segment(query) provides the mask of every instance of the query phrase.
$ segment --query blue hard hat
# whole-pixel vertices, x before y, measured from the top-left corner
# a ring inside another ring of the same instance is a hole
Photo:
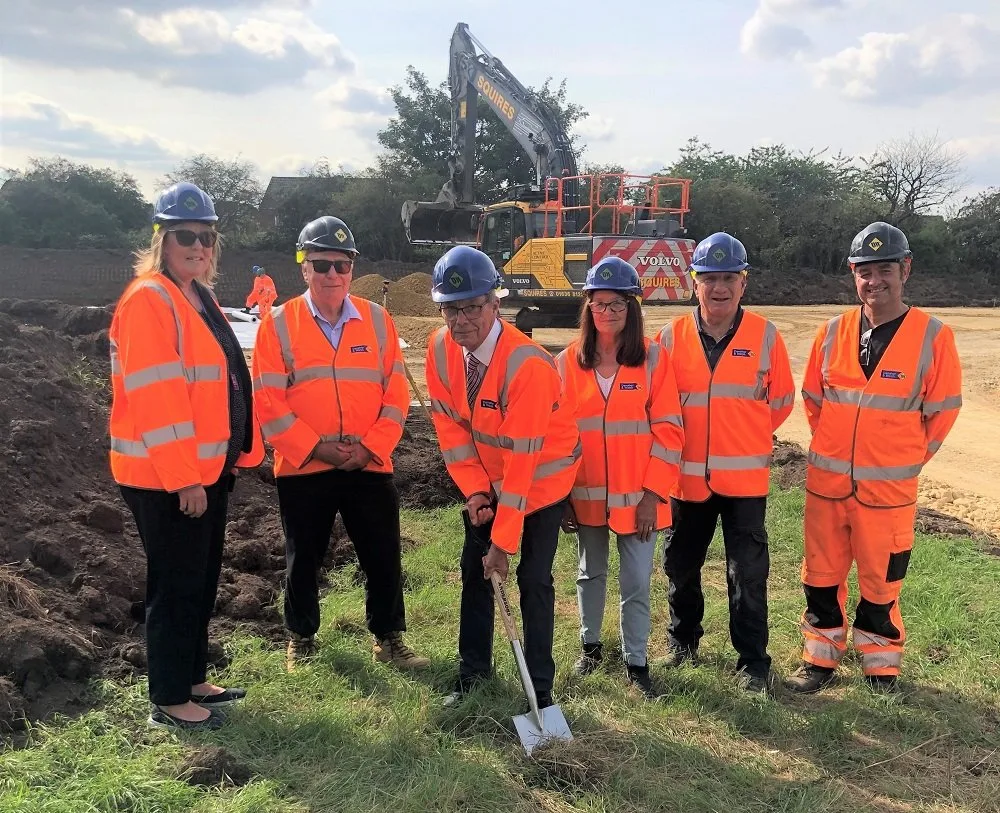
[[[153,222],[157,223],[175,221],[217,222],[218,218],[211,197],[196,185],[188,182],[180,182],[160,192],[154,207]]]
[[[507,291],[503,289],[503,279],[488,255],[470,246],[458,245],[447,252],[436,262],[432,275],[432,300],[436,303],[444,303],[473,298],[495,291],[499,297],[505,296]]]
[[[617,256],[608,256],[589,269],[583,291],[600,290],[613,290],[638,296],[642,293],[639,281],[639,275],[635,268],[625,260]]]
[[[252,267],[252,273],[255,275],[263,274],[264,270],[262,267],[256,265]]]
[[[690,269],[700,273],[725,272],[737,272],[745,270],[749,267],[746,250],[742,243],[732,236],[724,232],[716,232],[698,243],[694,251]]]

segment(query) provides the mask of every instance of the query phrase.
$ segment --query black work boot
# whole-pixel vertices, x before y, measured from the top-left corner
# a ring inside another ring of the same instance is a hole
[[[864,679],[870,690],[878,694],[895,694],[899,692],[899,688],[897,676],[891,675],[865,675]]]
[[[588,675],[595,671],[599,666],[602,659],[602,644],[599,642],[591,644],[583,643],[581,655],[574,664],[574,670],[577,675],[584,676]]]
[[[785,687],[793,692],[801,694],[812,694],[818,692],[832,682],[834,678],[834,670],[826,667],[821,667],[808,663],[803,663],[784,683]]]
[[[638,688],[647,699],[653,699],[657,696],[654,690],[650,676],[648,664],[641,666],[626,664],[626,673],[628,681],[633,685]]]

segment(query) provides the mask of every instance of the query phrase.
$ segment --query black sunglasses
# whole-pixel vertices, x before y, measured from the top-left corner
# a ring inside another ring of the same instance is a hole
[[[316,259],[314,260],[309,260],[315,272],[322,274],[328,273],[332,267],[337,273],[343,275],[351,273],[353,269],[354,260],[326,260]]]
[[[204,247],[210,248],[215,246],[219,236],[217,232],[213,231],[206,231],[196,232],[192,230],[182,229],[171,229],[167,232],[174,235],[178,244],[183,247],[190,247],[194,245],[196,241],[200,241]]]

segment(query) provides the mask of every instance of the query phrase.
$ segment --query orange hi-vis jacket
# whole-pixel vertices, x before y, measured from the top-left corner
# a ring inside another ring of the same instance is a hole
[[[466,362],[462,347],[453,340],[445,327],[432,335],[427,351],[426,378],[439,443],[449,474],[466,498],[478,493],[496,496],[497,504],[491,538],[493,543],[510,554],[518,552],[525,515],[556,503],[570,495],[582,449],[572,410],[563,400],[561,382],[552,357],[513,326],[504,322],[493,357],[487,368],[471,412],[466,392]]]
[[[657,511],[657,529],[667,528],[671,521],[669,496],[678,479],[684,436],[677,388],[667,351],[658,344],[646,339],[647,360],[639,367],[620,366],[606,400],[597,381],[595,371],[582,369],[579,362],[579,341],[575,341],[557,356],[556,363],[564,383],[567,401],[573,404],[583,449],[581,461],[571,495],[571,502],[577,522],[587,526],[608,526],[618,534],[633,534],[637,532],[636,507],[647,489],[661,498]]]
[[[744,311],[740,324],[713,371],[708,364],[694,313],[675,320],[661,331],[657,340],[669,351],[679,393],[683,420],[684,444],[680,469],[681,475],[673,496],[685,501],[704,502],[713,494],[736,497],[759,497],[767,495],[774,432],[791,413],[794,399],[794,383],[785,344],[773,323],[752,312]]]
[[[113,399],[110,420],[110,466],[116,483],[137,488],[175,492],[190,486],[215,484],[222,475],[230,438],[229,389],[226,355],[202,317],[171,279],[161,274],[147,274],[133,279],[118,302],[109,332]],[[264,450],[258,425],[254,420],[251,451],[241,455],[236,466],[253,467],[262,463]]]
[[[277,293],[275,285],[272,278],[268,274],[263,274],[255,277],[252,290],[248,296],[246,302],[246,307],[249,308],[256,304],[264,307],[266,302],[269,306],[277,297]]]
[[[365,470],[386,473],[392,472],[391,455],[400,440],[410,403],[397,330],[389,314],[381,306],[360,298],[350,298],[363,318],[346,321],[336,351],[318,326],[305,298],[300,295],[277,307],[261,320],[253,355],[253,375],[255,406],[265,439],[275,447],[275,476],[309,474],[335,468],[321,460],[308,458],[320,441],[359,441],[373,456]]]
[[[917,502],[917,478],[923,466],[938,449],[955,422],[962,403],[960,363],[952,331],[939,320],[911,306],[869,381],[865,376],[858,358],[861,322],[861,306],[829,320],[817,333],[804,376],[802,396],[813,435],[808,456],[806,489],[819,496],[840,500],[853,495],[863,504],[876,507],[899,507]]]

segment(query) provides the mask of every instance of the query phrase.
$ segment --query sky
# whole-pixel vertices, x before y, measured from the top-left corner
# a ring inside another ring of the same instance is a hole
[[[408,64],[425,73],[433,84],[447,79],[449,38],[460,20],[525,86],[566,78],[568,97],[591,113],[577,128],[587,162],[621,164],[635,173],[652,172],[672,162],[690,136],[739,155],[755,146],[782,143],[792,148],[866,155],[888,140],[935,135],[964,156],[967,195],[1000,184],[1000,2],[996,0],[676,0],[621,4],[595,0],[551,0],[542,6],[505,3],[387,0],[358,4],[323,0],[74,0],[0,0],[0,167],[24,167],[29,157],[54,155],[131,172],[151,199],[164,172],[195,152],[251,160],[262,176],[295,174],[322,159],[352,172],[367,167],[379,150],[375,135],[395,111],[386,89],[403,82]]]

